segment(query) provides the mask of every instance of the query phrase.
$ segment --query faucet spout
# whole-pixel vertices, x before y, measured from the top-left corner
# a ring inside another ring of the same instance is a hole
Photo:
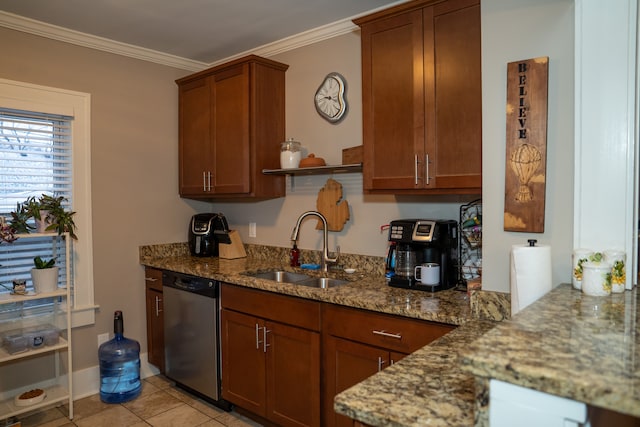
[[[324,273],[328,273],[328,264],[333,263],[337,263],[339,256],[339,246],[337,249],[337,253],[335,257],[330,257],[328,249],[328,226],[326,218],[319,211],[306,211],[300,215],[293,229],[291,237],[291,241],[295,243],[298,239],[301,224],[304,219],[309,216],[315,216],[320,219],[323,225],[323,241],[322,270]]]

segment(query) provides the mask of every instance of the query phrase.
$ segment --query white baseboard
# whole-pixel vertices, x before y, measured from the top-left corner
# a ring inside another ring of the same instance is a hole
[[[73,372],[73,393],[74,401],[86,397],[99,393],[100,383],[99,365],[97,365],[92,367]],[[159,374],[159,369],[148,363],[147,353],[141,353],[140,357],[141,364],[140,375],[142,379]]]

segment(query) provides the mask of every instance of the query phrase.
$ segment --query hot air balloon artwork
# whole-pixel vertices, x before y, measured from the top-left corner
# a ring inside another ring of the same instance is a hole
[[[506,145],[505,168],[504,231],[544,233],[546,186],[547,137],[548,92],[548,56],[507,63]]]
[[[540,151],[534,146],[527,144],[522,144],[511,154],[510,163],[512,169],[518,178],[519,184],[519,188],[514,199],[520,202],[527,202],[533,200],[533,195],[528,185],[531,179],[539,167],[542,157]]]

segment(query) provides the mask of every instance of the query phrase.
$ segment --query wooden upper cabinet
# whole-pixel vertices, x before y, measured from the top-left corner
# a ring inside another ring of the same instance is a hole
[[[262,174],[262,170],[279,168],[279,143],[285,139],[285,73],[287,65],[252,55],[195,74],[176,81],[179,87],[179,187],[181,197],[200,199],[222,199],[249,198],[264,199],[285,196],[284,176]]]
[[[447,0],[438,2],[421,0],[403,4],[353,21],[361,27],[363,99],[364,190],[369,193],[422,194],[480,194],[482,181],[481,172],[481,84],[480,7],[479,0]]]

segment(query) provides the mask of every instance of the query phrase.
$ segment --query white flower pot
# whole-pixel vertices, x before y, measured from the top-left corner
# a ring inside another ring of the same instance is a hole
[[[50,268],[41,269],[31,268],[31,275],[35,293],[44,293],[53,292],[57,290],[59,267],[52,267]]]
[[[47,232],[46,228],[51,224],[51,220],[50,222],[47,217],[49,212],[45,210],[41,210],[43,211],[40,211],[40,219],[36,218],[35,220],[36,230],[37,233],[45,233]]]

